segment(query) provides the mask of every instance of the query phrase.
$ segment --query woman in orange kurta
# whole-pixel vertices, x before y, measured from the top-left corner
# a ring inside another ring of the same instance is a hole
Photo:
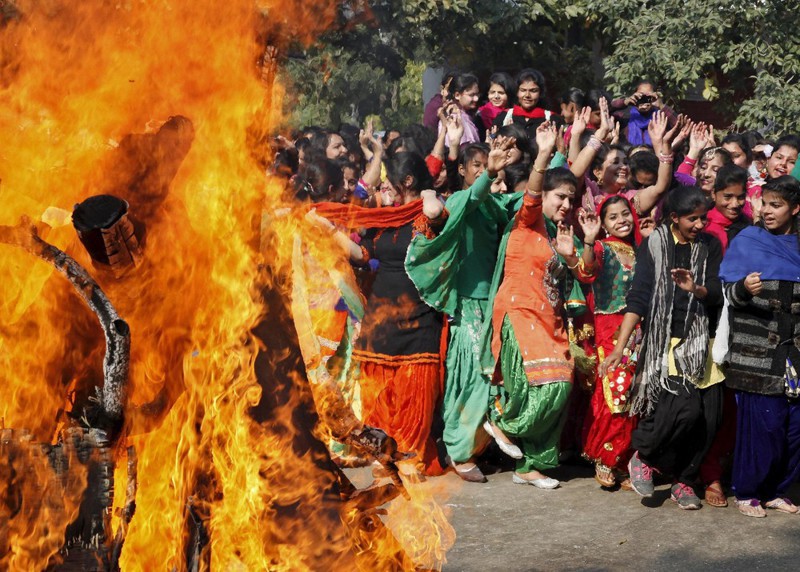
[[[514,483],[529,484],[542,488],[556,488],[560,482],[539,472],[558,465],[558,443],[564,409],[572,386],[573,366],[565,323],[561,283],[569,271],[551,244],[551,234],[570,212],[576,189],[576,179],[567,169],[545,170],[555,142],[555,130],[545,124],[536,132],[539,151],[529,182],[523,205],[516,217],[505,244],[505,257],[498,261],[502,274],[494,301],[491,322],[491,354],[497,362],[495,373],[502,375],[502,386],[498,386],[492,418],[495,437],[502,439],[501,431],[519,445],[522,454],[513,477]],[[572,242],[572,238],[562,226],[554,240]]]

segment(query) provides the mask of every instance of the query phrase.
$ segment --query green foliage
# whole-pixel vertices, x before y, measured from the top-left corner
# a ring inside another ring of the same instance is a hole
[[[342,4],[338,27],[322,37],[316,46],[296,51],[286,70],[295,88],[287,107],[295,124],[314,123],[335,126],[342,120],[360,124],[368,114],[377,114],[393,126],[419,121],[422,112],[421,75],[426,65],[446,65],[481,72],[516,69],[532,65],[545,72],[551,96],[570,86],[589,88],[602,85],[617,95],[628,93],[641,78],[650,78],[663,88],[668,101],[674,102],[699,91],[742,129],[759,128],[776,134],[799,130],[800,31],[796,15],[800,12],[800,0],[570,0],[351,0]],[[602,58],[605,77],[597,77],[596,59]]]
[[[723,111],[736,118],[737,127],[748,129],[769,127],[776,133],[800,130],[797,111],[797,93],[800,74],[800,43],[798,39],[797,0],[635,0],[581,0],[578,17],[590,18],[594,32],[601,38],[606,49],[605,68],[609,88],[619,93],[628,93],[640,78],[649,77],[666,88],[667,96],[675,100],[682,98],[702,83],[704,96],[714,100]]]

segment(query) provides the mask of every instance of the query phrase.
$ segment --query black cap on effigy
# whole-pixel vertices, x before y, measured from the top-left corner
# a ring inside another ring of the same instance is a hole
[[[75,205],[72,217],[74,227],[80,233],[101,229],[106,229],[112,226],[127,212],[128,204],[123,200],[111,195],[97,195],[86,199],[81,203]]]

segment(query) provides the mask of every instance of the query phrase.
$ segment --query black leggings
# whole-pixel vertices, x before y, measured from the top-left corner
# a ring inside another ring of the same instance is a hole
[[[662,389],[653,413],[641,420],[632,434],[632,448],[637,450],[642,461],[662,473],[672,475],[679,482],[691,485],[696,483],[703,460],[712,444],[722,419],[723,384],[719,383],[705,389],[699,389],[690,383],[670,376],[669,380],[670,390]]]

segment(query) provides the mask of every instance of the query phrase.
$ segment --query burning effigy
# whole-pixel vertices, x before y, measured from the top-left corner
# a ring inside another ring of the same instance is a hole
[[[430,495],[403,482],[391,438],[360,423],[327,380],[318,378],[297,324],[296,257],[298,236],[314,238],[316,255],[332,267],[339,251],[316,234],[304,211],[287,198],[283,181],[267,177],[260,165],[265,138],[279,126],[285,88],[274,77],[275,54],[290,41],[310,40],[333,15],[335,3],[236,1],[231,3],[22,1],[0,3],[0,370],[0,568],[12,570],[179,570],[332,569],[405,570],[440,567],[453,534]],[[392,479],[359,490],[332,461],[326,443],[333,437],[383,464]],[[393,506],[402,517],[389,526]]]

